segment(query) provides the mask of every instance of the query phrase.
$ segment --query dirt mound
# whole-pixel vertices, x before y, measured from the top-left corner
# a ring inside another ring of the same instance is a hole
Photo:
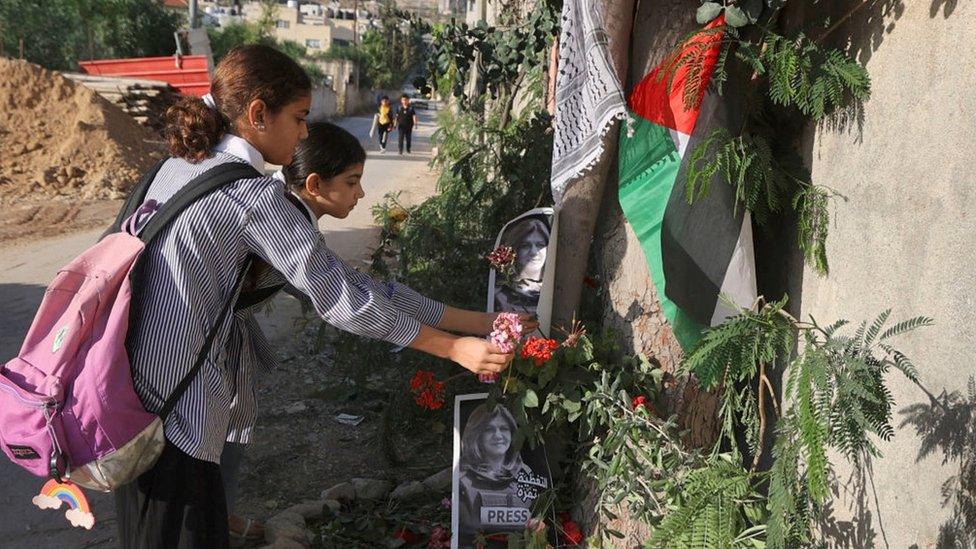
[[[68,199],[87,199],[120,198],[163,153],[159,138],[116,107],[82,85],[69,80],[57,73],[23,61],[0,58],[0,110],[4,113],[0,121],[0,204],[62,196]]]

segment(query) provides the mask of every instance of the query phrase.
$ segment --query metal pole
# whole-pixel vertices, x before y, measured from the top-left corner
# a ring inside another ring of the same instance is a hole
[[[198,27],[198,0],[188,0],[189,12],[189,28],[193,29]]]
[[[358,12],[359,0],[355,0],[354,5],[353,46],[355,47],[358,43]],[[360,81],[360,71],[359,62],[355,60],[354,65],[355,82],[357,93],[359,93]]]

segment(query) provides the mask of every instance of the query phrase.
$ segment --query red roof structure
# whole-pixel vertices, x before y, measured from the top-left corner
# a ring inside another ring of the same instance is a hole
[[[207,57],[203,55],[173,55],[175,56],[83,61],[78,63],[86,74],[102,76],[121,76],[167,82],[183,95],[202,96],[210,91],[210,82]]]

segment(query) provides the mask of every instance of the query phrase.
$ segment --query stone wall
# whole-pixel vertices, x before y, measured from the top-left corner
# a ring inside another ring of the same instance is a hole
[[[848,197],[835,203],[829,241],[830,275],[824,279],[807,270],[802,275],[802,313],[827,322],[840,318],[869,319],[890,306],[894,320],[922,314],[935,318],[937,325],[895,341],[919,366],[921,382],[929,392],[965,390],[968,376],[976,375],[976,181],[971,164],[976,153],[976,58],[969,47],[976,39],[976,3],[951,0],[874,2],[835,31],[837,41],[851,36],[849,46],[872,75],[872,96],[864,105],[860,123],[817,129],[807,140],[813,179]],[[837,546],[935,547],[939,529],[949,512],[941,507],[941,484],[959,465],[942,466],[941,452],[917,461],[920,440],[912,426],[900,428],[891,442],[880,445],[885,457],[875,461],[863,487],[854,482],[848,487],[853,496],[837,509]],[[899,376],[891,375],[898,424],[905,416],[899,412],[912,403],[930,403],[925,391]],[[839,476],[842,492],[849,477],[846,471]]]

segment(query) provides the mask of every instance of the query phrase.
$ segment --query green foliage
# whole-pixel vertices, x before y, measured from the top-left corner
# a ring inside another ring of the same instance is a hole
[[[278,17],[280,6],[277,0],[258,0],[260,7],[260,14],[258,19],[255,23],[261,35],[266,37],[271,36],[274,30]]]
[[[803,115],[816,122],[821,120],[845,105],[849,101],[864,101],[869,97],[870,79],[865,68],[839,50],[823,47],[802,34],[790,38],[767,31],[763,39],[766,49],[760,53],[758,61],[764,66],[768,83],[768,96],[774,104],[798,109]]]
[[[510,96],[512,86],[545,65],[545,53],[553,41],[558,28],[558,14],[553,3],[541,2],[527,17],[519,18],[515,14],[502,13],[498,28],[489,26],[480,20],[473,28],[466,24],[438,25],[432,28],[433,43],[428,62],[428,72],[436,81],[437,88],[443,92],[447,88],[466,105],[470,105],[486,92],[493,98]],[[475,73],[474,93],[468,95],[466,85]]]
[[[488,270],[484,257],[492,248],[497,231],[515,215],[539,205],[548,199],[548,183],[552,143],[549,117],[544,113],[533,109],[506,121],[500,114],[483,121],[480,115],[463,112],[454,115],[444,109],[439,129],[434,138],[438,146],[437,163],[445,168],[438,182],[438,194],[416,207],[403,208],[392,195],[374,213],[383,228],[381,244],[373,254],[373,271],[386,275],[394,274],[410,286],[449,303],[475,309],[483,306]]]
[[[260,23],[243,22],[230,24],[219,28],[207,28],[215,63],[217,63],[232,49],[237,46],[249,44],[261,44],[274,47],[296,60],[305,70],[314,83],[320,83],[324,81],[326,75],[322,69],[314,62],[314,58],[309,55],[306,47],[298,42],[287,40],[277,41],[267,28],[262,27]]]
[[[167,11],[156,0],[75,0],[43,3],[30,0],[4,0],[0,5],[0,43],[5,54],[12,57],[19,55],[20,40],[24,40],[24,59],[53,70],[78,70],[77,61],[95,59],[172,55],[177,48],[173,33],[180,27],[180,17]]]
[[[219,63],[222,58],[233,48],[240,45],[253,44],[259,44],[274,45],[274,39],[263,33],[262,29],[255,23],[245,22],[229,24],[218,28],[208,27],[207,30],[215,63]]]
[[[342,47],[333,47],[325,54],[326,58],[335,58],[348,59],[357,62],[362,69],[361,85],[379,88],[399,88],[414,69],[422,63],[426,53],[423,37],[429,30],[429,25],[415,16],[385,4],[381,9],[379,16],[380,27],[371,28],[364,33],[359,44]]]
[[[804,352],[795,359],[785,373],[784,402],[789,404],[777,427],[777,441],[774,450],[775,464],[770,474],[770,514],[768,547],[789,547],[809,539],[810,518],[815,517],[830,494],[828,481],[831,467],[827,457],[828,448],[836,451],[856,467],[860,467],[868,456],[880,456],[872,437],[888,441],[895,433],[890,423],[893,399],[884,377],[893,366],[912,378],[914,373],[899,366],[896,355],[900,355],[879,337],[891,311],[886,310],[870,324],[862,323],[852,336],[837,336],[837,325],[823,329],[815,322],[803,326]],[[891,327],[886,333],[903,333],[915,328],[932,325],[931,318],[917,317]]]
[[[609,360],[591,365],[588,369],[592,376],[580,389],[584,407],[581,415],[580,440],[594,440],[581,461],[582,472],[595,480],[598,509],[607,522],[617,519],[618,506],[625,506],[633,519],[655,526],[679,504],[682,486],[691,470],[702,461],[698,452],[683,447],[675,418],[664,419],[655,411],[663,408],[661,400],[663,389],[664,372],[644,356],[617,361]],[[644,395],[651,405],[633,409],[632,396]],[[546,401],[557,403],[565,402],[566,395],[551,392]],[[603,528],[604,521],[600,521],[598,534],[614,535]]]
[[[695,374],[704,388],[721,391],[720,438],[702,475],[703,487],[669,515],[656,533],[654,540],[709,540],[702,546],[731,547],[734,539],[749,531],[749,543],[762,536],[769,548],[808,546],[813,542],[812,526],[829,498],[832,467],[827,454],[832,449],[858,469],[867,457],[880,456],[873,439],[889,440],[894,432],[890,422],[893,399],[884,378],[892,367],[915,380],[915,367],[887,342],[891,337],[931,324],[932,320],[921,316],[884,328],[891,311],[885,311],[871,323],[862,323],[851,337],[837,334],[845,320],[826,327],[796,321],[783,310],[786,300],[767,304],[760,300],[755,310],[744,310],[708,332],[682,363],[682,371]],[[768,486],[768,512],[741,516],[728,513],[727,506],[748,487]],[[770,471],[756,471],[768,427],[763,415],[769,404],[781,415],[776,423],[776,442],[772,451],[773,463]],[[738,471],[716,474],[714,462],[723,447],[730,447]],[[784,372],[785,380],[781,404],[765,374],[774,369]],[[742,460],[736,437],[743,431],[754,459],[749,469],[737,464]],[[797,337],[803,340],[802,350],[790,359]]]
[[[707,390],[721,389],[721,403],[719,411],[721,435],[713,450],[713,456],[718,454],[723,444],[730,444],[736,456],[740,456],[736,432],[744,431],[750,454],[756,456],[762,452],[761,440],[765,430],[765,422],[761,408],[776,396],[771,394],[771,385],[767,373],[778,366],[780,361],[789,357],[797,340],[793,319],[782,310],[786,303],[786,298],[778,302],[763,304],[756,311],[744,310],[708,331],[697,345],[689,352],[681,366],[683,372],[695,374],[702,387]]]
[[[678,505],[661,523],[655,530],[653,536],[645,546],[649,548],[702,548],[763,547],[756,538],[762,534],[763,527],[751,528],[747,526],[761,515],[763,498],[754,490],[750,476],[731,456],[723,455],[712,459],[706,466],[692,470],[686,477]]]

